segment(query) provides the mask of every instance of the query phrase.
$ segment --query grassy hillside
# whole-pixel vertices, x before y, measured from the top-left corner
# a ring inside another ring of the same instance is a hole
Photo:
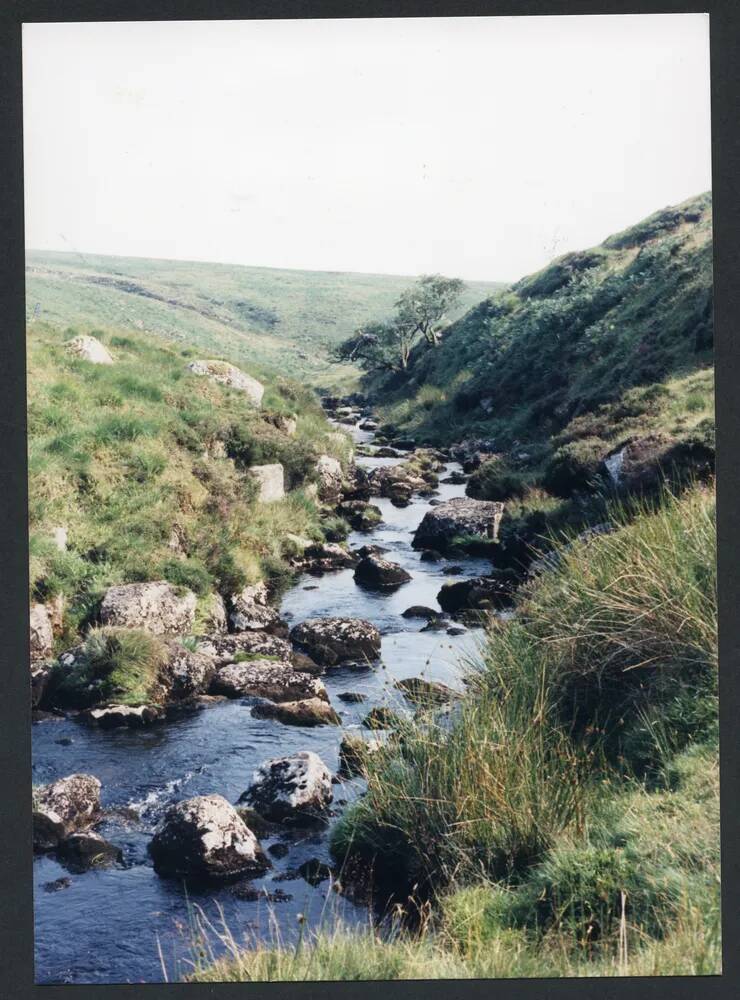
[[[114,355],[114,365],[96,365],[70,355],[62,345],[69,335],[38,322],[28,329],[28,405],[31,578],[32,599],[43,602],[62,596],[66,607],[62,643],[74,637],[109,584],[163,578],[192,589],[206,602],[210,594],[234,592],[246,583],[264,579],[280,581],[291,549],[290,532],[319,541],[324,537],[318,504],[302,489],[313,480],[316,459],[322,452],[346,461],[350,440],[332,430],[311,391],[281,378],[268,384],[260,412],[252,409],[244,395],[186,371],[188,360],[199,355],[192,349],[175,347],[139,334],[98,334]],[[248,466],[280,461],[285,467],[287,498],[272,504],[255,503],[255,490],[246,474]],[[68,550],[60,553],[52,538],[57,527],[68,529]],[[295,435],[280,430],[280,416],[298,417]]]
[[[206,355],[227,356],[235,363],[248,365],[258,375],[272,369],[322,386],[346,385],[358,375],[354,367],[331,365],[327,352],[363,322],[389,314],[397,297],[414,280],[403,276],[285,270],[228,265],[34,251],[27,252],[27,320],[39,320],[56,327],[95,328],[113,332],[139,332],[195,347]],[[458,315],[502,284],[476,282],[467,287]]]
[[[372,387],[384,404],[386,418],[401,429],[442,445],[470,436],[491,439],[496,451],[517,450],[543,455],[549,448],[582,439],[596,439],[608,445],[642,425],[661,426],[678,435],[712,413],[712,285],[711,196],[706,194],[656,214],[590,250],[569,254],[503,292],[484,300],[448,328],[437,350],[417,350],[408,379],[386,380]]]

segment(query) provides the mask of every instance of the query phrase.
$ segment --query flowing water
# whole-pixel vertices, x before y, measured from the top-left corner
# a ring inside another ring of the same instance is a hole
[[[291,625],[310,617],[360,617],[372,621],[382,633],[382,662],[376,669],[335,671],[322,678],[343,725],[304,729],[250,716],[251,699],[217,703],[143,730],[98,730],[71,719],[38,722],[33,728],[33,782],[39,785],[74,772],[92,773],[102,781],[102,801],[109,813],[101,833],[124,851],[124,866],[72,875],[50,855],[34,859],[36,982],[101,983],[159,981],[188,973],[192,942],[191,920],[196,907],[218,925],[222,916],[236,939],[260,935],[270,940],[276,922],[282,939],[289,942],[299,931],[301,913],[310,927],[340,920],[355,925],[369,920],[368,909],[333,891],[328,879],[313,887],[294,871],[307,860],[329,861],[327,829],[261,838],[266,849],[283,839],[289,850],[264,877],[235,885],[203,885],[158,877],[146,853],[152,833],[168,804],[195,795],[218,792],[234,803],[251,782],[252,771],[264,760],[310,748],[336,773],[342,729],[357,728],[373,705],[404,707],[392,681],[417,675],[461,688],[462,662],[475,651],[480,635],[474,628],[456,637],[441,631],[421,631],[425,622],[400,616],[411,604],[438,607],[436,596],[443,583],[491,571],[488,561],[477,559],[455,560],[463,572],[454,578],[445,573],[451,561],[423,562],[411,546],[412,534],[430,505],[418,497],[406,508],[396,508],[386,499],[372,498],[382,511],[384,521],[372,532],[349,536],[351,548],[372,542],[388,549],[387,557],[407,568],[414,579],[389,595],[359,589],[350,570],[299,579],[283,598],[281,613]],[[334,786],[336,816],[363,791],[363,781],[357,777]],[[440,484],[438,500],[464,495],[464,485]],[[349,690],[367,696],[363,703],[346,704],[336,696]],[[401,459],[358,458],[358,464],[368,467],[395,463]],[[249,890],[263,888],[279,899],[248,899]],[[358,444],[372,441],[373,434],[349,427]],[[460,468],[451,462],[440,478]],[[54,884],[65,877],[71,884],[58,888]]]

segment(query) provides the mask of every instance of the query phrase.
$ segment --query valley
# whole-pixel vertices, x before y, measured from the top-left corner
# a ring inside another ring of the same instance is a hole
[[[719,970],[719,825],[710,194],[651,216],[593,249],[570,254],[509,287],[444,279],[317,273],[30,252],[28,259],[28,383],[31,650],[37,975],[42,983],[712,974]]]

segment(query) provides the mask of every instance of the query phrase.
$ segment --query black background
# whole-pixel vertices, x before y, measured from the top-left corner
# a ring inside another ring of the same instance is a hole
[[[0,391],[0,744],[3,788],[0,794],[0,997],[96,1000],[103,998],[284,998],[375,998],[381,990],[385,1000],[408,998],[483,998],[537,1000],[700,998],[740,997],[740,618],[740,530],[740,352],[733,334],[740,315],[740,206],[737,199],[740,167],[740,0],[720,0],[620,3],[591,0],[550,0],[427,2],[408,0],[354,2],[282,0],[42,0],[0,0]],[[710,12],[711,52],[717,438],[721,759],[723,976],[684,977],[345,983],[61,985],[33,985],[30,708],[28,669],[28,586],[27,515],[21,26],[23,22],[262,18],[668,13]]]

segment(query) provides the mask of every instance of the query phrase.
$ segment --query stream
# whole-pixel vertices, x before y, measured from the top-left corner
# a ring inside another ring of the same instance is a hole
[[[351,533],[347,542],[352,549],[372,542],[388,549],[387,557],[407,569],[414,579],[390,594],[367,591],[355,585],[352,569],[300,578],[282,598],[281,615],[292,626],[307,618],[335,616],[366,618],[382,633],[382,661],[375,670],[332,670],[322,678],[343,726],[300,728],[251,717],[252,699],[220,702],[145,729],[96,730],[72,718],[39,722],[33,726],[33,782],[40,785],[76,772],[93,773],[102,783],[102,804],[109,813],[99,832],[123,850],[124,866],[72,874],[50,855],[34,858],[35,947],[37,983],[96,983],[159,982],[177,979],[190,971],[192,912],[196,906],[219,928],[222,917],[237,942],[257,936],[272,941],[276,922],[282,941],[292,941],[301,930],[300,914],[308,926],[367,923],[369,909],[332,890],[329,879],[312,886],[294,871],[306,861],[330,862],[327,828],[260,838],[266,850],[282,839],[288,849],[284,857],[270,855],[273,866],[264,877],[229,885],[203,885],[158,877],[146,852],[153,832],[169,803],[216,791],[233,803],[250,784],[253,771],[263,760],[311,749],[336,773],[342,730],[357,729],[372,706],[387,705],[408,712],[392,681],[419,675],[461,689],[461,663],[477,649],[480,629],[451,637],[444,631],[421,631],[425,622],[401,617],[411,604],[438,607],[436,596],[444,582],[490,573],[490,562],[482,559],[424,562],[411,545],[413,533],[430,506],[428,499],[414,497],[409,507],[397,508],[388,499],[373,497],[384,518],[372,533]],[[363,780],[355,777],[334,785],[334,811],[337,816],[363,791]],[[435,499],[445,500],[464,495],[465,485],[440,484]],[[403,459],[357,457],[357,464],[367,468],[397,463]],[[343,425],[358,443],[371,444],[374,433]],[[344,703],[337,695],[347,691],[361,693],[367,700],[357,704]],[[448,464],[440,479],[461,468],[456,462]],[[454,578],[444,572],[454,564],[463,568]],[[260,888],[278,898],[252,898]]]

